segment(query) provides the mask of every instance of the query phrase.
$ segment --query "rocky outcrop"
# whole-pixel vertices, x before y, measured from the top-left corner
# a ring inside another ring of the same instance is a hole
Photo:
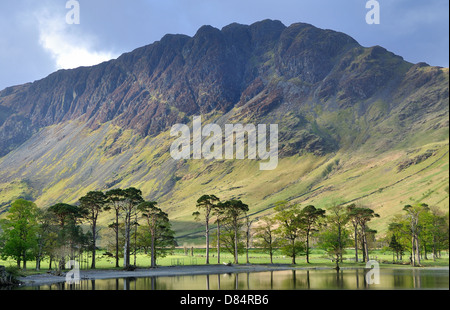
[[[448,72],[425,64],[414,65],[379,46],[364,48],[348,35],[336,31],[320,29],[306,23],[297,23],[287,27],[278,21],[266,20],[249,25],[231,24],[220,30],[210,26],[202,26],[193,37],[182,35],[166,35],[161,40],[127,53],[116,59],[91,67],[83,67],[71,70],[60,70],[39,81],[8,88],[0,92],[0,157],[5,155],[27,140],[34,133],[44,127],[75,119],[84,120],[92,129],[110,121],[124,129],[133,129],[142,136],[154,136],[176,123],[189,121],[192,115],[229,112],[239,108],[232,120],[281,122],[289,112],[304,116],[308,123],[297,129],[307,131],[296,141],[286,141],[286,155],[305,150],[321,155],[344,141],[364,141],[365,137],[348,137],[349,133],[356,136],[361,128],[357,127],[340,129],[348,124],[363,124],[366,132],[389,117],[399,114],[398,119],[406,129],[409,118],[419,125],[431,110],[448,118]],[[325,117],[322,124],[312,121],[328,113],[335,113],[344,124],[337,122],[331,124]],[[367,118],[375,102],[385,102]]]

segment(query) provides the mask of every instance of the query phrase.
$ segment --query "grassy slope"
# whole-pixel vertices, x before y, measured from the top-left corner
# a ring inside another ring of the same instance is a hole
[[[36,157],[31,160],[24,158],[22,162],[15,154],[0,160],[0,164],[7,165],[13,158],[10,181],[0,183],[0,203],[6,204],[10,201],[19,197],[33,198],[41,208],[60,201],[74,203],[89,190],[133,186],[141,189],[146,199],[157,200],[173,221],[173,227],[180,237],[179,244],[203,244],[202,224],[194,221],[191,215],[195,208],[195,200],[202,195],[210,193],[225,199],[238,198],[249,204],[251,215],[258,216],[272,213],[273,204],[281,200],[290,200],[304,205],[313,204],[317,207],[326,208],[336,202],[342,203],[362,197],[354,202],[374,208],[381,216],[370,225],[382,234],[392,216],[400,212],[403,206],[414,201],[422,201],[448,211],[448,162],[448,140],[417,146],[399,147],[377,155],[363,148],[357,151],[345,150],[327,156],[299,155],[280,159],[277,169],[270,171],[260,171],[258,161],[240,160],[209,161],[203,160],[189,160],[185,162],[176,162],[171,159],[168,151],[170,144],[167,132],[153,139],[139,137],[109,124],[96,131],[90,131],[82,128],[78,131],[71,129],[72,135],[65,132],[63,127],[47,129],[55,132],[38,145],[24,145],[32,149],[27,156]],[[398,172],[398,165],[408,158],[414,158],[428,150],[434,150],[434,155],[420,163]],[[71,147],[52,147],[42,154],[38,152],[42,144],[65,140]],[[109,214],[102,217],[101,225],[108,225],[113,217]],[[41,179],[50,179],[41,188],[35,189]],[[33,175],[37,176],[31,181]]]
[[[235,169],[231,174],[208,186],[201,186],[195,181],[180,184],[176,196],[168,202],[176,215],[172,217],[175,222],[175,228],[180,231],[186,231],[185,222],[193,221],[190,215],[194,210],[195,200],[202,193],[211,192],[224,199],[235,197],[241,198],[250,205],[250,212],[258,216],[273,213],[271,206],[278,201],[287,200],[305,205],[310,204],[327,209],[331,204],[352,201],[372,208],[382,216],[374,220],[371,226],[383,233],[393,215],[400,213],[404,205],[419,201],[427,203],[448,211],[448,143],[438,143],[426,146],[414,152],[414,156],[430,148],[437,149],[436,154],[419,164],[411,166],[401,172],[397,172],[397,165],[408,157],[407,151],[395,151],[376,158],[366,158],[361,155],[338,154],[333,158],[325,158],[308,156],[283,159],[275,171],[267,173],[243,167]],[[333,162],[336,158],[340,159],[339,164],[334,166],[329,174],[323,173],[328,162]],[[207,180],[215,171],[202,178]]]
[[[0,187],[0,203],[6,204],[10,201],[19,197],[34,198],[38,206],[45,207],[60,201],[74,203],[89,190],[133,186],[141,189],[147,199],[157,200],[170,215],[179,236],[200,230],[201,224],[194,222],[191,215],[195,208],[195,200],[203,194],[212,193],[223,199],[239,198],[249,204],[251,213],[257,216],[272,213],[270,207],[279,200],[286,200],[326,208],[333,203],[350,201],[356,198],[363,197],[355,202],[374,208],[382,217],[373,222],[373,227],[383,232],[390,218],[401,210],[404,205],[413,201],[423,201],[448,211],[448,140],[424,145],[399,148],[380,154],[373,154],[363,149],[357,151],[347,150],[321,157],[309,154],[280,159],[277,169],[270,171],[260,171],[258,162],[247,160],[227,160],[221,161],[189,160],[185,162],[176,162],[171,159],[168,151],[170,144],[167,132],[153,139],[141,139],[130,132],[109,125],[97,131],[79,130],[71,136],[60,129],[47,140],[69,139],[71,147],[53,148],[42,156],[35,147],[31,152],[37,156],[31,160],[22,162],[12,155],[17,162],[12,170],[11,182],[1,182]],[[400,163],[423,153],[432,149],[435,154],[422,162],[399,172],[397,168]],[[40,179],[50,179],[42,188],[33,189]],[[102,224],[107,224],[111,216],[105,216]],[[33,181],[29,181],[31,174],[38,175]],[[180,242],[198,242],[186,238]],[[121,151],[115,150],[120,145]],[[11,160],[3,157],[2,161]],[[45,139],[42,144],[48,143]]]

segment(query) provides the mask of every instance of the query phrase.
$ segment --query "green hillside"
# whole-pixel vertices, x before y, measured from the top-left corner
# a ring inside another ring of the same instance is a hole
[[[34,200],[38,206],[45,208],[58,202],[75,203],[90,190],[104,190],[117,187],[124,188],[132,186],[142,189],[145,199],[158,201],[160,207],[168,213],[181,244],[200,243],[203,234],[202,225],[194,220],[192,213],[195,209],[196,201],[202,194],[214,194],[223,199],[240,198],[248,204],[253,218],[272,213],[275,202],[283,200],[325,208],[337,203],[355,202],[372,208],[382,216],[372,222],[372,226],[382,234],[392,216],[400,212],[403,206],[414,201],[425,202],[448,211],[449,171],[448,140],[404,148],[399,148],[379,154],[368,152],[363,148],[359,150],[343,150],[323,156],[308,153],[280,158],[277,169],[269,171],[260,171],[258,160],[188,160],[176,161],[171,158],[168,150],[173,139],[165,132],[154,138],[142,138],[127,130],[108,124],[97,130],[86,129],[81,123],[70,123],[63,126],[53,126],[41,132],[36,138],[41,143],[28,142],[11,155],[1,159],[0,163],[10,167],[9,182],[2,182],[0,196],[1,211],[5,211],[11,201],[20,197]],[[105,226],[112,221],[112,214],[105,214],[100,223]],[[44,185],[39,189],[39,180],[52,180]],[[19,156],[27,156],[27,163],[22,165]],[[63,147],[59,145],[66,140],[71,141]],[[39,177],[30,182],[33,175]]]
[[[32,200],[43,209],[60,202],[74,204],[89,191],[133,187],[141,189],[145,199],[155,201],[170,215],[180,245],[201,243],[203,237],[202,226],[192,216],[198,198],[205,194],[214,194],[223,200],[239,198],[249,205],[252,218],[270,214],[275,203],[282,201],[313,205],[325,209],[334,204],[357,203],[374,209],[381,217],[371,221],[371,227],[383,235],[391,218],[400,212],[405,204],[424,202],[448,212],[449,206],[449,69],[419,63],[413,64],[379,46],[364,47],[347,35],[336,31],[320,29],[306,23],[296,23],[287,27],[278,21],[266,20],[249,25],[231,24],[220,30],[210,26],[202,26],[193,37],[182,35],[166,35],[160,40],[97,66],[58,71],[41,80],[0,90],[0,217],[17,197]],[[175,138],[170,136],[171,126],[181,123],[192,126],[194,116],[201,116],[204,124],[213,123],[222,127],[226,124],[277,124],[279,129],[278,165],[275,170],[261,171],[258,160],[195,160],[174,160],[170,155],[170,147]],[[111,223],[112,214],[104,214],[100,224],[104,227]]]

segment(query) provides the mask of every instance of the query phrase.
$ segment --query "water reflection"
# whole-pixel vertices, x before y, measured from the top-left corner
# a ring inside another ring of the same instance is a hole
[[[339,271],[331,270],[294,270],[261,272],[203,275],[191,275],[163,277],[129,278],[98,280],[85,280],[77,284],[71,284],[61,283],[57,284],[20,288],[23,289],[52,290],[298,290],[319,289],[324,290],[347,289],[449,289],[449,275],[448,270],[404,269],[380,269],[379,284],[372,284],[367,282],[366,271],[362,269],[343,269]]]

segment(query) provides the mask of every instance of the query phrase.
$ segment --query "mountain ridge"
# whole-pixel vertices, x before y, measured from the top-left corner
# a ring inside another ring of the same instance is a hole
[[[312,189],[320,187],[314,194],[319,203],[326,203],[342,185],[343,200],[365,195],[403,178],[414,170],[435,160],[441,165],[448,165],[448,158],[439,159],[448,149],[448,68],[432,67],[423,63],[413,64],[379,46],[363,47],[348,35],[331,30],[323,30],[308,24],[296,23],[287,27],[278,21],[264,20],[251,25],[231,24],[220,29],[209,26],[202,26],[194,36],[167,34],[160,40],[95,66],[58,71],[39,81],[10,87],[0,91],[0,213],[14,198],[27,197],[45,206],[62,200],[73,203],[88,190],[105,190],[119,186],[140,186],[146,197],[168,203],[167,210],[177,213],[180,231],[192,226],[188,219],[193,197],[207,191],[217,191],[227,197],[248,199],[254,205],[252,211],[264,210],[275,199],[298,197]],[[191,124],[193,115],[202,115],[206,124],[213,122],[222,125],[228,123],[279,124],[280,164],[276,171],[262,173],[257,170],[257,161],[176,161],[169,157],[170,138],[169,129],[175,123]],[[443,200],[446,180],[440,169],[432,179],[435,185],[426,186],[441,193],[436,200],[441,207],[448,207]],[[423,153],[429,149],[435,150],[431,157],[396,173],[396,167],[414,154]],[[359,180],[361,175],[369,175],[374,181],[365,178],[360,183],[370,182],[362,190],[353,180]],[[425,171],[409,182],[419,183]],[[390,197],[381,196],[383,201],[390,206]],[[346,192],[347,186],[354,187],[353,192]],[[331,179],[343,184],[331,184]],[[379,171],[379,176],[370,171]]]
[[[267,53],[267,42],[275,45],[274,38],[279,39],[282,33],[287,31],[280,52],[290,54],[289,47],[292,42],[292,33],[315,31],[316,27],[306,24],[294,24],[289,27],[284,26],[281,22],[265,20],[249,26],[234,24],[225,27],[220,30],[210,26],[202,26],[192,38],[184,35],[166,35],[161,40],[123,55],[116,59],[95,66],[66,70],[60,70],[34,83],[8,88],[0,93],[1,106],[12,109],[10,117],[19,116],[14,122],[35,130],[83,115],[92,127],[118,117],[118,121],[123,127],[136,129],[143,135],[156,133],[181,120],[175,113],[166,115],[163,105],[167,103],[181,112],[191,115],[195,113],[207,113],[213,110],[228,111],[240,98],[241,92],[248,88],[255,78],[251,66],[246,65],[251,57],[258,58],[263,52]],[[322,78],[308,73],[304,80],[308,83]],[[291,72],[286,68],[293,64],[280,62],[279,67],[282,72]],[[144,117],[157,119],[140,125],[136,120]],[[172,81],[171,75],[185,75],[186,79]],[[21,136],[28,137],[19,126],[18,141],[24,142]],[[3,150],[10,148],[0,136],[0,144]],[[164,92],[162,99],[149,92]],[[20,103],[28,103],[17,111],[15,107]],[[214,70],[210,70],[211,61],[204,61],[205,57],[213,61]],[[249,47],[255,52],[250,57]],[[230,47],[226,46],[226,42],[233,42]],[[344,35],[349,40],[356,44],[354,40]],[[236,38],[244,41],[236,43]],[[166,123],[161,118],[169,118]],[[6,155],[4,151],[0,155]]]

